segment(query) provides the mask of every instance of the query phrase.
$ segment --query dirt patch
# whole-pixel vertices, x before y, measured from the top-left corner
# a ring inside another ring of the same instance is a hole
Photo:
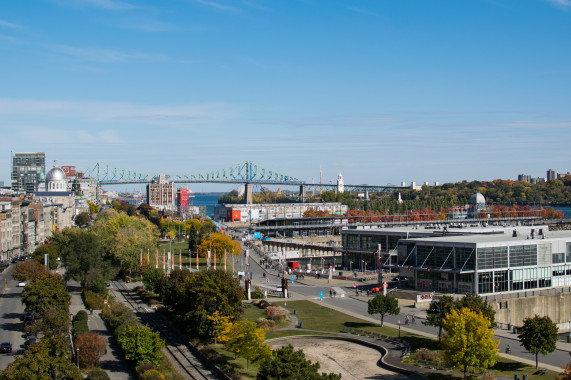
[[[343,379],[387,379],[404,380],[411,377],[381,368],[377,364],[381,358],[381,353],[374,349],[354,343],[339,340],[303,339],[287,339],[281,340],[272,344],[272,348],[278,348],[290,344],[296,349],[302,349],[309,360],[320,363],[320,372],[341,374]]]

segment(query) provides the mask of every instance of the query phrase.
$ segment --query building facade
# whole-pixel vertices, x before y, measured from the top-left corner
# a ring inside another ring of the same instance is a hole
[[[348,210],[347,206],[337,202],[332,202],[328,203],[295,203],[273,204],[227,204],[214,207],[214,220],[221,222],[251,222],[282,218],[303,218],[305,211],[313,210],[327,213],[333,215],[338,215],[342,216],[347,214]]]
[[[176,211],[175,200],[176,195],[174,182],[169,182],[166,175],[160,174],[156,181],[147,185],[147,204],[160,211],[169,211],[173,212]]]
[[[12,159],[12,167],[11,180],[12,190],[17,194],[29,194],[38,190],[40,184],[44,181],[45,175],[45,152],[30,152],[28,153],[15,153]]]

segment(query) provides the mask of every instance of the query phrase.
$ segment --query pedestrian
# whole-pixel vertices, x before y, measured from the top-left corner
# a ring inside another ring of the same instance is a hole
[[[333,291],[333,296],[335,299],[336,295],[336,291]]]
[[[412,322],[414,325],[415,321],[415,316],[413,313],[411,319],[412,317]]]
[[[407,314],[405,317],[405,324],[408,324],[409,322],[409,318]]]
[[[355,288],[356,294],[357,297],[359,294],[359,289],[357,288]]]
[[[329,293],[330,291],[330,299],[332,296],[332,290],[330,289]]]

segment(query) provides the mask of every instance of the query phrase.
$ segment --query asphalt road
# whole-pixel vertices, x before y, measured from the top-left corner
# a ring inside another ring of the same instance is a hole
[[[14,355],[18,350],[23,349],[24,340],[23,320],[24,306],[21,301],[21,295],[23,288],[18,288],[18,282],[12,279],[11,275],[14,265],[10,265],[5,271],[1,273],[0,306],[0,342],[11,342],[13,349],[12,354],[0,354],[0,371],[4,370],[14,359]]]
[[[290,283],[287,288],[291,292],[300,294],[306,297],[318,299],[320,292],[323,292],[323,302],[364,317],[372,317],[367,311],[367,303],[348,296],[354,294],[354,289],[352,286],[342,287],[345,291],[347,296],[332,298],[328,296],[331,288],[327,283],[327,279],[323,278],[323,286],[315,286],[305,285],[298,282]],[[501,353],[505,352],[505,348],[509,343],[511,350],[511,355],[535,362],[535,355],[528,352],[521,346],[514,333],[514,338],[496,335],[494,339],[501,339],[499,347]],[[271,270],[266,272],[266,279],[263,277],[264,269],[262,269],[256,261],[250,260],[250,270],[253,276],[252,284],[265,284],[267,278],[270,284],[276,285],[281,284],[280,278],[276,276],[276,271]],[[539,354],[539,368],[544,363],[560,368],[565,367],[570,360],[570,352],[559,349],[545,356]],[[420,331],[436,337],[438,333],[437,327],[423,325],[421,319],[417,319],[415,324],[410,324],[406,325],[407,330]],[[405,314],[401,314],[395,316],[389,315],[384,318],[384,323],[395,325],[392,327],[398,327],[398,321],[404,322],[405,318]],[[380,322],[380,318],[377,314],[374,318]],[[252,248],[249,252],[253,252]]]

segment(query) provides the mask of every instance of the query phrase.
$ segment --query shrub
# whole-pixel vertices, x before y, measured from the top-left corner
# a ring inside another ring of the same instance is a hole
[[[90,368],[99,365],[100,358],[105,354],[107,345],[104,337],[97,333],[93,332],[88,332],[80,335],[76,338],[75,343],[76,347],[79,348],[79,362],[81,368]]]
[[[118,336],[118,331],[121,326],[126,326],[138,323],[137,322],[136,317],[130,308],[123,304],[119,302],[115,302],[109,307],[103,309],[101,316],[115,336]]]
[[[266,315],[271,318],[275,320],[277,319],[275,318],[281,318],[282,315],[284,319],[286,314],[284,308],[280,307],[272,306],[270,306],[266,308]]]
[[[257,285],[252,293],[251,291],[251,298],[254,299],[263,299],[264,297],[264,293],[260,287],[258,286]]]
[[[439,361],[439,356],[437,352],[435,352],[431,351],[426,348],[421,348],[416,351],[416,359],[419,360],[423,360],[428,361],[435,362]]]
[[[150,363],[144,363],[136,368],[136,374],[138,379],[141,379],[143,374],[148,371],[151,370],[156,369],[155,365]]]
[[[272,329],[276,327],[276,323],[274,320],[262,318],[258,318],[257,321],[258,328],[265,329]]]
[[[254,301],[254,305],[258,306],[260,308],[265,309],[268,307],[273,305],[273,304],[266,300],[256,300],[258,301]]]
[[[86,379],[95,380],[110,380],[110,379],[107,373],[103,370],[99,368],[98,368],[91,370],[87,375]]]
[[[82,295],[85,303],[88,309],[97,310],[101,310],[104,308],[105,304],[104,305],[105,296],[101,294],[93,292],[94,291],[84,289],[82,292]]]
[[[496,380],[496,376],[492,373],[489,372],[482,374],[480,377],[481,380]]]
[[[165,376],[160,372],[156,369],[150,369],[142,374],[141,379],[142,380],[164,380],[165,378]]]
[[[79,335],[89,333],[88,322],[88,318],[87,314],[84,310],[80,310],[73,318],[72,323],[72,335],[75,340]]]

